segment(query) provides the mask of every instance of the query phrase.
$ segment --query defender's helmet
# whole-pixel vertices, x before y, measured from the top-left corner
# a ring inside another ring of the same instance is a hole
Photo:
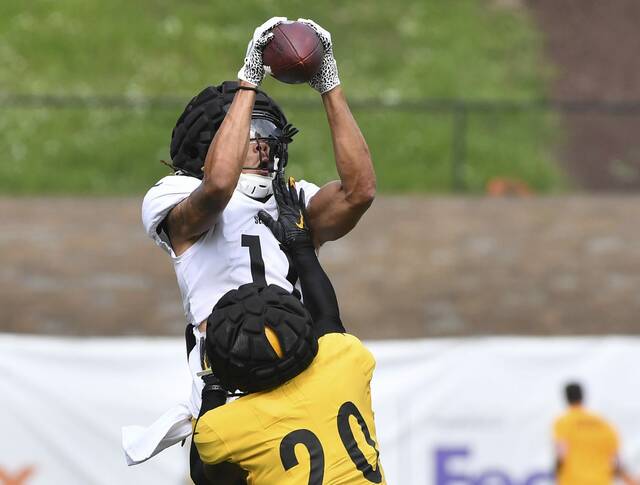
[[[190,101],[177,121],[172,133],[170,153],[174,170],[202,179],[205,159],[210,143],[221,124],[232,102],[238,87],[238,82],[226,81],[218,86],[210,86],[204,89]],[[270,148],[269,165],[259,167],[272,172],[283,170],[288,160],[288,145],[298,130],[289,124],[284,114],[275,101],[262,91],[258,90],[253,110],[250,137],[268,143]]]
[[[251,282],[228,292],[217,303],[207,321],[206,344],[206,354],[213,371],[227,390],[232,391],[237,389],[246,392],[262,391],[278,386],[299,374],[311,363],[318,350],[317,338],[314,333],[312,319],[308,311],[297,298],[284,289],[276,285],[262,286]]]

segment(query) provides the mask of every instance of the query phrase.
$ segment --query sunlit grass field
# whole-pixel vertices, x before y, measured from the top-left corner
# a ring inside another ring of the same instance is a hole
[[[99,2],[92,0],[6,0],[0,4],[0,144],[0,192],[6,194],[140,194],[168,169],[158,161],[167,158],[171,130],[184,104],[204,86],[235,77],[254,27],[273,15],[313,18],[332,32],[341,79],[374,156],[381,192],[445,192],[453,189],[454,143],[455,113],[447,110],[419,110],[414,101],[429,98],[469,100],[526,100],[544,98],[551,73],[542,60],[540,36],[526,11],[494,7],[489,0],[370,2],[237,1],[233,2],[122,0]],[[562,189],[564,181],[553,160],[553,147],[559,136],[554,115],[540,111],[493,113],[469,112],[463,134],[463,189],[480,193],[490,178],[498,176],[523,179],[539,192]],[[290,173],[321,183],[336,177],[329,134],[319,96],[307,85],[289,86],[268,78],[262,87],[280,101],[292,122],[302,131],[290,148]],[[66,107],[26,106],[10,102],[14,94],[95,97],[111,96],[134,100],[167,97],[177,101],[161,107],[142,104],[115,107],[77,106]]]

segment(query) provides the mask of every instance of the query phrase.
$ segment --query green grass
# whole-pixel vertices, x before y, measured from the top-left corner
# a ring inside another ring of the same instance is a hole
[[[235,77],[253,28],[272,15],[313,18],[332,32],[343,86],[350,100],[375,98],[387,102],[427,98],[528,100],[544,97],[549,73],[541,59],[541,37],[524,11],[497,9],[484,0],[369,2],[250,1],[220,2],[151,0],[98,2],[91,0],[6,0],[0,4],[0,93],[100,96],[173,96],[187,100],[204,86]],[[57,193],[140,194],[167,170],[158,161],[168,158],[168,139],[181,107],[133,109],[0,107],[0,149],[4,155],[0,167],[0,192],[7,194]],[[378,108],[354,110],[372,150],[382,192],[441,192],[451,190],[453,113]],[[563,187],[563,177],[554,164],[552,147],[556,141],[557,123],[553,115],[536,111],[527,113],[470,114],[467,124],[465,186],[472,191],[482,191],[487,180],[495,176],[522,178],[539,191],[549,191]],[[336,177],[329,134],[319,98],[308,86],[286,86],[268,78],[263,86],[286,107],[288,116],[302,131],[290,148],[290,170],[294,175],[322,183]],[[299,100],[312,100],[314,108],[300,107]]]

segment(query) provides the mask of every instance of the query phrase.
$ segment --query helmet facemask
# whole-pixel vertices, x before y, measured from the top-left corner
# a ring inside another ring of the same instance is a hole
[[[243,171],[240,175],[237,188],[246,195],[255,199],[262,199],[271,195],[273,191],[272,182],[278,172],[283,172],[288,160],[288,145],[298,130],[288,123],[281,128],[282,123],[270,113],[261,111],[254,111],[252,115],[249,138],[251,142],[258,143],[258,152],[262,151],[259,145],[266,144],[269,149],[268,159],[263,161],[261,156],[257,166],[251,167],[243,167]],[[256,171],[267,171],[267,176],[260,173],[243,172],[247,170]]]
[[[258,144],[258,148],[260,151],[260,144],[266,144],[269,148],[269,153],[268,160],[264,161],[261,160],[257,167],[243,167],[244,170],[266,170],[269,174],[270,178],[274,178],[276,173],[284,170],[288,160],[288,144],[292,142],[292,137],[300,131],[288,123],[282,128],[278,126],[278,120],[272,115],[266,112],[254,111],[252,115],[250,130],[250,142],[254,142]]]

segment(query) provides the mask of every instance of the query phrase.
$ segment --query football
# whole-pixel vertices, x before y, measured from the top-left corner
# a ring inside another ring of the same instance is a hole
[[[277,25],[272,29],[273,37],[265,47],[263,53],[263,61],[266,71],[278,80],[285,83],[294,84],[308,82],[319,69],[321,64],[324,53],[323,45],[313,28],[301,22],[290,21]]]

